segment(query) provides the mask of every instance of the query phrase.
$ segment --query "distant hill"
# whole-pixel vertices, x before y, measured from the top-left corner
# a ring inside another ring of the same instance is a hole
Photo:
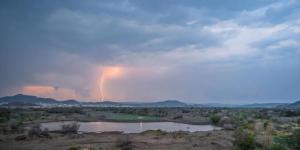
[[[173,100],[169,100],[156,102],[146,103],[138,103],[134,102],[130,103],[126,102],[114,102],[110,101],[98,102],[80,102],[76,100],[69,100],[59,101],[54,99],[48,98],[43,98],[34,96],[20,94],[12,96],[8,96],[0,98],[0,105],[5,106],[13,106],[15,103],[18,107],[20,103],[24,103],[36,105],[74,105],[93,106],[114,107],[128,106],[129,107],[184,107],[188,105],[184,103],[179,101]]]
[[[199,104],[205,107],[212,107],[229,108],[272,108],[279,107],[277,106],[288,104],[286,103],[261,103],[245,104],[231,104],[215,103],[203,103],[205,104]],[[200,105],[198,104],[194,104],[197,105],[195,106]]]
[[[201,105],[204,107],[220,107],[231,108],[240,107],[241,105],[234,104],[230,104],[216,103],[205,103]],[[197,105],[199,105],[198,103]]]
[[[34,96],[19,94],[12,96],[8,96],[0,98],[0,105],[5,106],[22,106],[29,105],[36,106],[34,105],[47,106],[72,106],[95,107],[215,107],[238,108],[300,108],[300,101],[298,101],[294,103],[256,103],[243,105],[235,104],[210,103],[198,104],[188,104],[181,102],[177,100],[169,100],[153,102],[115,102],[111,101],[97,102],[79,102],[81,101],[70,99],[72,100],[67,100],[61,101],[49,98],[43,98]]]
[[[105,106],[117,106],[115,107],[119,106],[122,106],[122,103],[110,101],[104,101],[102,102],[96,102],[96,104],[102,105]],[[93,104],[93,103],[92,102],[92,104]],[[95,103],[94,103],[94,104],[95,104]]]
[[[187,104],[176,100],[167,100],[165,101],[156,102],[148,103],[142,103],[141,105],[145,106],[146,107],[184,107],[188,106]]]
[[[278,108],[282,108],[295,109],[300,109],[300,101],[295,101],[297,102],[292,103],[279,106],[278,107]]]
[[[58,102],[58,101],[55,100],[50,98],[42,98],[34,96],[25,95],[21,94],[17,94],[19,95],[12,96],[8,96],[0,98],[0,103],[4,103],[17,102],[32,103],[35,104],[39,103],[54,104]]]
[[[243,105],[240,107],[253,108],[275,108],[282,105],[286,105],[288,103],[252,103],[254,104],[249,104]]]
[[[76,105],[80,104],[80,102],[75,100],[64,100],[66,101],[61,101],[60,103],[72,105]]]
[[[2,106],[14,107],[18,107],[33,106],[40,106],[38,105],[33,103],[21,102],[11,102],[4,104]]]
[[[41,105],[52,105],[57,104],[76,105],[81,103],[75,100],[71,100],[59,101],[54,99],[48,98],[43,98],[34,96],[19,94],[18,95],[10,96],[8,96],[0,98],[0,104],[2,104],[2,106],[8,105],[9,106],[15,105],[18,106],[17,104],[21,104],[22,103],[26,104]]]

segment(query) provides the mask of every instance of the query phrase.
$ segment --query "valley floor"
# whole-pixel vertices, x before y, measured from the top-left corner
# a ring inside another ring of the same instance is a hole
[[[74,150],[78,149],[99,150],[114,150],[123,149],[146,150],[154,150],[152,149],[161,150],[171,149],[174,150],[182,150],[186,149],[195,150],[233,150],[233,131],[222,131],[196,132],[195,133],[183,132],[178,132],[170,133],[159,131],[147,131],[142,133],[136,134],[107,133],[90,133],[78,135],[71,135],[73,134],[66,135],[55,133],[51,133],[51,139],[46,138],[42,138],[30,139],[19,141],[14,140],[15,136],[11,135],[6,137],[2,137],[2,141],[0,143],[0,149],[7,150],[65,150],[70,149]]]

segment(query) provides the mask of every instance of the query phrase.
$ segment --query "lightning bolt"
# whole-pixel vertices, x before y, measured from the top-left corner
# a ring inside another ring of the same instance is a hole
[[[99,87],[100,93],[100,99],[102,103],[104,100],[104,94],[103,90],[104,86],[104,80],[105,82],[104,76],[101,76]]]
[[[103,102],[105,98],[104,91],[105,84],[106,80],[122,75],[123,69],[120,67],[106,67],[102,69],[102,74],[100,78],[99,85],[100,98],[101,102]]]

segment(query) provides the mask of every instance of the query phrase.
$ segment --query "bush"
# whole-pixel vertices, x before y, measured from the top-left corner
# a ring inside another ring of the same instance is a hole
[[[214,123],[214,125],[218,124],[221,118],[220,116],[214,114],[210,116],[210,119],[213,125]]]
[[[79,146],[75,146],[77,147],[71,147],[67,150],[79,150],[83,149]]]
[[[79,114],[83,114],[85,113],[82,108],[78,107],[63,108],[59,107],[54,107],[56,108],[50,108],[45,112],[50,113],[55,113],[67,115],[76,113]]]
[[[178,115],[172,118],[175,120],[180,119],[184,118],[183,117],[182,115]]]
[[[40,127],[40,124],[35,124],[37,125],[33,125],[28,131],[28,136],[30,137],[39,136],[40,135],[42,131]]]
[[[12,133],[22,133],[24,131],[24,127],[22,122],[11,121],[8,125],[9,125],[9,131]]]
[[[272,144],[269,149],[270,150],[287,150],[287,148],[282,145],[278,144]]]
[[[46,129],[42,130],[40,126],[40,124],[35,124],[37,125],[33,125],[28,131],[28,136],[32,138],[35,137],[40,137],[51,138],[50,133],[49,135],[48,129]]]
[[[8,109],[4,108],[0,108],[0,123],[6,122],[9,121],[11,113]]]
[[[292,135],[286,135],[278,136],[274,137],[274,142],[277,144],[281,145],[285,147],[287,147],[293,150],[297,150],[300,149],[300,129],[295,129],[297,130],[294,130]]]
[[[300,149],[300,129],[297,129],[293,131],[292,138],[293,143],[292,148],[298,150]]]
[[[255,139],[254,134],[247,130],[243,129],[240,129],[240,128],[236,130],[234,135],[235,139],[235,144],[237,149],[240,150],[254,150],[255,148]]]
[[[88,147],[74,146],[72,147],[71,147],[67,150],[104,150],[100,147],[98,148]]]
[[[77,122],[74,122],[70,124],[66,124],[62,125],[62,133],[66,133],[64,134],[70,133],[77,134],[78,132],[78,130],[80,126]]]
[[[120,139],[119,140],[118,145],[117,143],[117,147],[121,148],[121,150],[132,150],[133,149],[132,142],[128,140],[128,137],[126,136]]]

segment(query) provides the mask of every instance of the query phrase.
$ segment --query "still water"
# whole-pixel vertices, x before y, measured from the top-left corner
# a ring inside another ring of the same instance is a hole
[[[144,122],[139,123],[117,122],[79,122],[77,123],[81,126],[79,128],[79,132],[98,132],[96,133],[103,132],[118,131],[126,133],[138,133],[149,130],[156,130],[160,129],[160,130],[169,132],[180,131],[187,131],[191,132],[202,131],[210,131],[218,128],[211,125],[193,125],[180,123],[170,122]],[[42,123],[41,126],[44,130],[46,128],[50,131],[60,130],[62,125],[65,124],[69,124],[73,122],[50,122],[48,123]]]

